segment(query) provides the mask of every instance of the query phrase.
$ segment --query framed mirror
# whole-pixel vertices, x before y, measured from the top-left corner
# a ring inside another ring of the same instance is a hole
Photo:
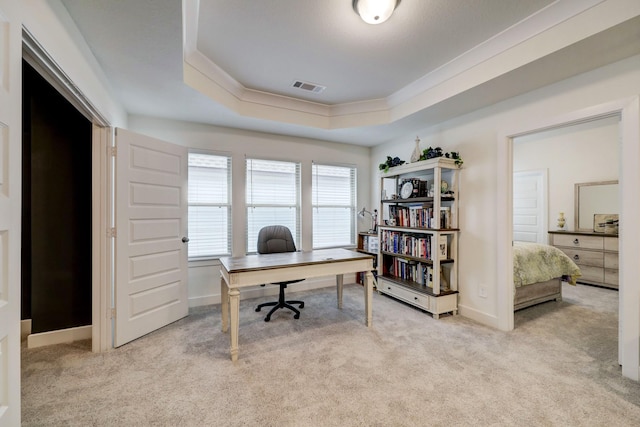
[[[579,183],[575,183],[575,206],[574,210],[575,214],[575,227],[576,231],[594,231],[594,215],[599,214],[619,214],[619,196],[618,180],[613,181],[606,181]]]

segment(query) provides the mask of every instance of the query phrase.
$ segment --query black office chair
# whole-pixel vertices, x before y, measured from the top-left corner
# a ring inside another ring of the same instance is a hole
[[[279,225],[265,226],[259,231],[257,245],[257,253],[262,254],[290,252],[295,252],[296,249],[294,241],[290,231],[287,227]],[[295,313],[294,318],[297,319],[300,317],[300,311],[290,304],[298,304],[300,309],[304,308],[304,301],[286,301],[284,291],[288,284],[302,281],[303,279],[273,283],[280,286],[279,297],[278,302],[270,302],[259,304],[254,311],[259,312],[263,306],[274,306],[264,319],[266,322],[270,321],[271,315],[277,310],[281,308],[287,308]]]

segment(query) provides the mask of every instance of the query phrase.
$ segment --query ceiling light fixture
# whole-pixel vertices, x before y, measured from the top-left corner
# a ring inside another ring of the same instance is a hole
[[[390,18],[398,4],[400,3],[400,0],[353,0],[352,6],[354,10],[366,23],[373,24],[379,24],[384,22]]]

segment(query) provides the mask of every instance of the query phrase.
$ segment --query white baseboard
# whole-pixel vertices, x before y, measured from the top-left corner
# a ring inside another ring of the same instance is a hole
[[[309,279],[290,285],[287,289],[288,293],[292,293],[328,287],[336,287],[335,276],[328,278]],[[249,287],[241,291],[241,300],[269,296],[278,295],[279,287],[272,285]],[[189,307],[194,307],[217,304],[220,304],[221,299],[220,293],[211,295],[192,297],[189,298]],[[355,275],[345,275],[344,280],[344,284],[355,283]]]
[[[25,340],[27,336],[31,334],[31,330],[32,320],[30,319],[24,319],[26,320],[21,320],[21,340]]]
[[[496,329],[499,329],[498,324],[498,319],[495,315],[491,315],[487,313],[479,311],[476,309],[466,306],[462,305],[458,305],[459,314],[464,317],[471,319],[477,322]]]
[[[92,325],[84,326],[33,334],[30,334],[27,338],[27,348],[34,348],[48,345],[73,342],[92,338]]]

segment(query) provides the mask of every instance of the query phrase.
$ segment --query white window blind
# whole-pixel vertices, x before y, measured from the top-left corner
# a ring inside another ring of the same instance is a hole
[[[300,163],[255,159],[246,159],[246,166],[247,242],[247,253],[253,253],[257,252],[257,238],[259,230],[263,227],[269,225],[284,225],[290,229],[297,248],[300,249]]]
[[[331,247],[350,246],[355,244],[356,185],[356,168],[352,167],[325,165],[313,163],[313,191],[312,195],[313,211],[313,249]]]
[[[231,205],[230,201],[231,175],[231,157],[227,156],[190,152],[188,158],[188,226],[189,234],[188,255],[190,259],[209,258],[231,254]]]

